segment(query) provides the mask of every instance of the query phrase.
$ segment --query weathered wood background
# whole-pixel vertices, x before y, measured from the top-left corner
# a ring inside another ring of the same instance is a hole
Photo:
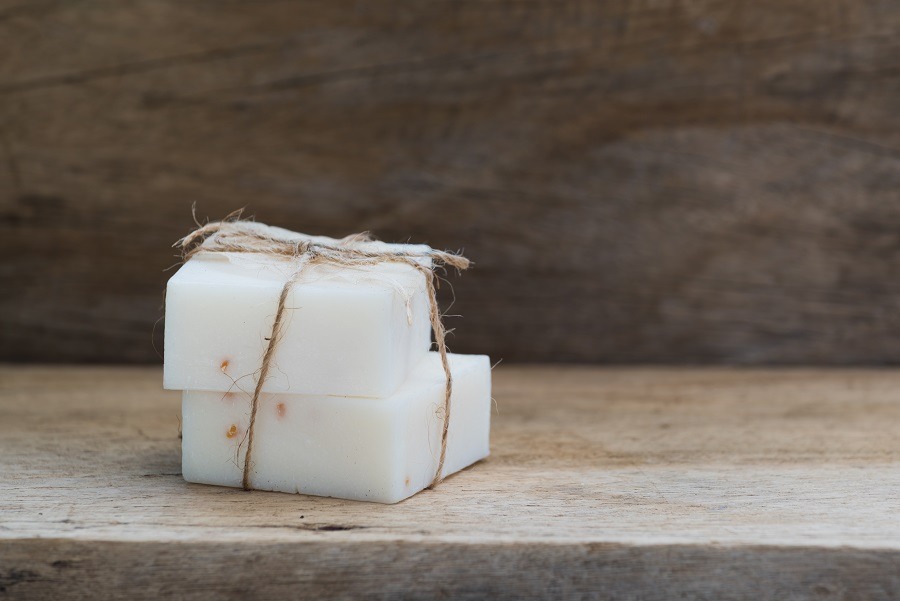
[[[869,0],[473,1],[371,0],[366,2],[193,0],[0,0],[0,360],[159,361],[150,339],[175,241],[191,227],[190,204],[214,219],[244,204],[260,219],[297,229],[338,235],[367,228],[386,240],[412,240],[465,250],[478,267],[457,281],[453,349],[513,360],[781,363],[897,363],[900,359],[900,122],[900,3]]]

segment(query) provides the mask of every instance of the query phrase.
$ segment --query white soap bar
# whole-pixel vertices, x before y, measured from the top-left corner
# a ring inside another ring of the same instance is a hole
[[[308,266],[287,299],[284,328],[263,390],[270,392],[384,397],[396,391],[412,368],[424,357],[431,345],[428,299],[423,275],[408,265],[386,263],[361,269],[319,264]],[[253,391],[270,334],[281,289],[296,267],[292,260],[259,255],[201,254],[186,262],[168,282],[166,298],[164,385],[168,390]],[[427,249],[421,246],[383,245],[388,248]]]
[[[445,378],[438,353],[430,353],[418,364],[399,391],[387,398],[378,400],[310,395],[268,394],[261,398],[254,432],[251,485],[255,489],[307,494],[386,503],[398,502],[429,486],[435,474],[440,448]],[[182,445],[182,470],[185,481],[235,487],[241,486],[250,408],[249,394],[185,391],[183,396]],[[488,455],[491,402],[489,357],[481,355],[450,355],[453,389],[447,452],[443,475],[450,475]]]

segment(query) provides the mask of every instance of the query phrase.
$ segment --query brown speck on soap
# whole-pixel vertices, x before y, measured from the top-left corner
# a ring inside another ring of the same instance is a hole
[[[410,484],[410,477],[407,476],[405,480],[405,485],[408,487]]]
[[[220,369],[223,373],[227,373],[227,370],[229,366],[229,359],[224,359],[220,365]]]
[[[226,437],[230,439],[235,437],[237,433],[237,426],[233,423],[226,433]]]
[[[286,413],[286,408],[284,403],[278,403],[276,407],[277,417],[280,419],[284,418]]]

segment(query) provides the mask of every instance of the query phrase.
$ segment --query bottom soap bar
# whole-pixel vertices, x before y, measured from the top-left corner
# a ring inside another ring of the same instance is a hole
[[[256,489],[389,503],[398,502],[429,486],[436,472],[440,447],[445,378],[438,353],[428,353],[394,395],[382,399],[310,395],[268,394],[261,398],[254,430],[251,485]],[[241,487],[251,396],[243,392],[185,391],[183,395],[182,468],[185,481],[236,487]],[[490,363],[487,355],[449,355],[454,384],[444,477],[488,456],[491,389]]]

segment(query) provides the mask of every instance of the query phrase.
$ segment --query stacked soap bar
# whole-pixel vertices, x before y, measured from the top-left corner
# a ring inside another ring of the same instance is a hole
[[[261,399],[255,426],[253,487],[257,489],[393,503],[404,499],[428,486],[434,477],[441,440],[441,417],[438,411],[444,400],[444,374],[438,354],[429,352],[395,393],[380,399],[318,395],[272,394]],[[239,447],[249,420],[250,398],[247,394],[187,390],[183,397],[183,476],[190,482],[241,487],[245,447]],[[487,356],[450,355],[451,369],[454,377],[451,419],[443,477],[488,456],[490,401],[490,370]]]
[[[321,263],[307,266],[288,293],[280,337],[260,396],[254,430],[250,475],[252,488],[391,503],[407,498],[429,485],[436,473],[442,438],[445,375],[439,354],[432,351],[428,298],[423,275],[411,266],[389,262],[357,268]],[[167,284],[166,308],[164,386],[183,391],[183,475],[190,482],[238,487],[242,482],[252,399],[282,289],[297,267],[295,260],[259,254],[201,253],[188,260]],[[487,356],[450,355],[453,391],[443,477],[457,471],[488,455],[490,408],[490,368]],[[424,247],[383,244],[383,249],[421,251]]]
[[[289,311],[274,360],[277,368],[271,370],[262,390],[266,392],[384,397],[396,391],[412,368],[425,356],[430,345],[430,324],[422,274],[407,266],[385,263],[360,272],[326,265],[313,265],[304,270],[302,280],[292,288],[286,306]],[[257,256],[248,257],[219,254],[200,254],[183,265],[167,284],[166,298],[164,386],[169,389],[227,391],[236,386],[252,391],[272,328],[280,292],[293,267],[292,262]]]

